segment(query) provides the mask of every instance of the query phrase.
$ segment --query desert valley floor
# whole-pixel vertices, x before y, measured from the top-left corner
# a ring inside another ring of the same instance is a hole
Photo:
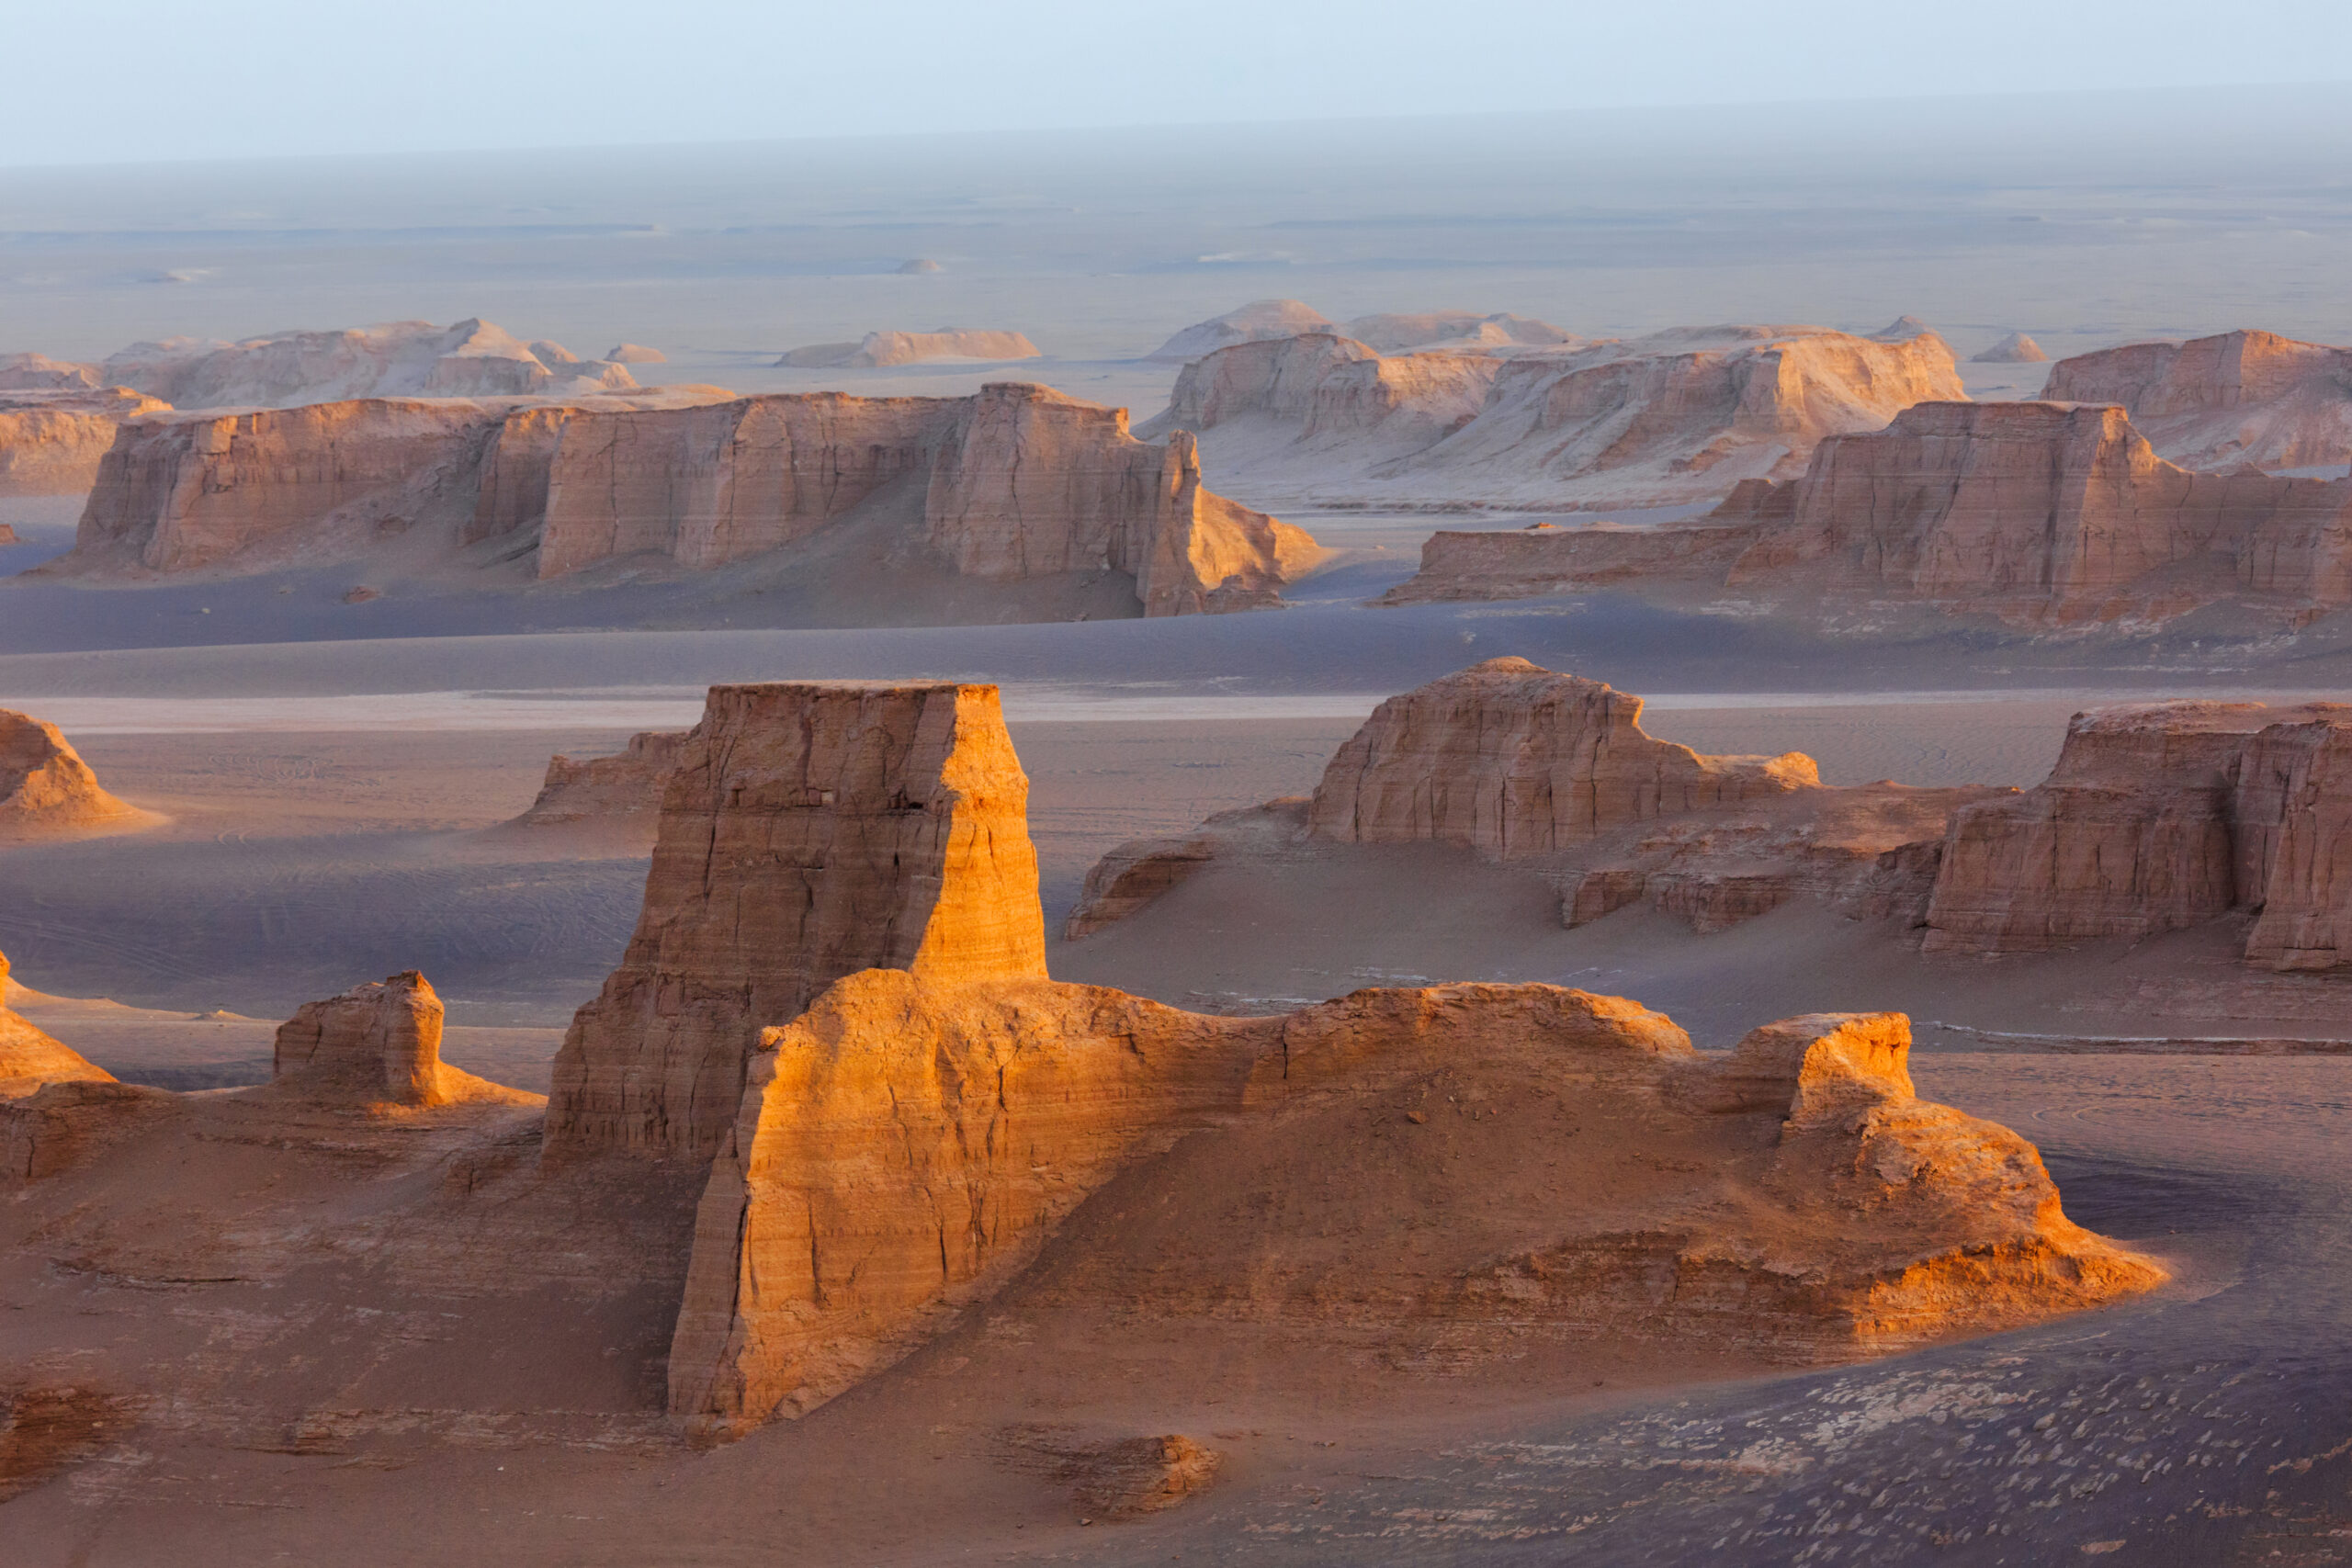
[[[1578,118],[1201,139],[1184,172],[1147,142],[873,145],[781,166],[746,149],[233,171],[0,174],[0,1564],[513,1563],[2352,1563],[2352,445],[2341,111],[2322,93],[2276,93],[2173,115],[2156,97],[1945,104],[1863,149],[1837,115]]]

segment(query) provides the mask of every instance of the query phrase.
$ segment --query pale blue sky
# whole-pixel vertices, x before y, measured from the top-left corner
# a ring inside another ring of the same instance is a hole
[[[1193,0],[1151,8],[1065,0],[400,0],[364,6],[339,0],[0,0],[9,104],[0,164],[29,164],[309,152],[392,152],[1276,119],[2334,80],[2352,77],[2352,5],[2344,0],[1973,0],[1963,5],[1880,0]]]

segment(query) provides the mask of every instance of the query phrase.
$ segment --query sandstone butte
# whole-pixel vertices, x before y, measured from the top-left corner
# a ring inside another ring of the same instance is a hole
[[[1148,357],[1157,360],[1191,360],[1236,344],[1333,331],[1333,322],[1302,302],[1291,299],[1257,300],[1223,315],[1179,330]]]
[[[2275,709],[2257,704],[2185,702],[2092,710],[2072,720],[2059,761],[2045,783],[2022,794],[1962,808],[1953,815],[1927,916],[1928,952],[1993,953],[2036,951],[2108,939],[2136,940],[2235,913],[2253,916],[2245,942],[2247,961],[2274,969],[2326,969],[2352,961],[2352,707],[2331,704]]]
[[[1706,1344],[1798,1364],[1856,1359],[1958,1334],[2008,1327],[2151,1288],[2165,1271],[2070,1223],[2032,1145],[2007,1130],[1914,1097],[1902,1015],[1814,1015],[1757,1029],[1727,1057],[1702,1057],[1672,1021],[1626,1000],[1535,984],[1371,990],[1275,1018],[1204,1017],[1099,987],[1023,979],[961,982],[875,970],[842,979],[798,1021],[762,1033],[738,1116],[711,1168],[669,1363],[671,1414],[704,1437],[729,1438],[775,1416],[804,1413],[903,1353],[1034,1261],[1049,1232],[1123,1167],[1159,1156],[1148,1181],[1185,1201],[1071,1224],[1022,1285],[1026,1304],[1117,1307],[1158,1322],[1252,1322],[1390,1343],[1418,1328],[1491,1325]]]
[[[928,333],[885,331],[869,333],[859,342],[814,344],[789,351],[775,363],[782,367],[882,367],[948,360],[1006,362],[1039,357],[1041,352],[1020,332],[944,328]]]
[[[113,1083],[115,1078],[6,1006],[10,966],[5,954],[0,954],[0,1100],[21,1100],[53,1083]],[[0,1175],[12,1170],[0,1154]]]
[[[711,389],[673,389],[581,405],[376,400],[218,416],[187,415],[128,426],[106,458],[69,556],[40,570],[60,575],[146,575],[199,570],[238,571],[401,547],[424,562],[495,564],[533,554],[543,581],[628,557],[663,558],[684,570],[709,570],[805,541],[831,524],[876,518],[904,534],[910,547],[967,577],[999,582],[1116,571],[1134,577],[1138,607],[1152,616],[1264,606],[1324,553],[1304,531],[1225,500],[1204,488],[1191,436],[1148,444],[1129,435],[1125,413],[1022,384],[995,384],[968,398],[861,399],[831,392],[707,401]]]
[[[1425,547],[1421,572],[1382,601],[1530,596],[1589,585],[1646,584],[1778,591],[1798,588],[1931,604],[2033,627],[2165,616],[2225,599],[2290,617],[2352,603],[2352,481],[2193,471],[2159,457],[2119,407],[2047,402],[1926,402],[1900,412],[1883,431],[1832,436],[1821,442],[1802,479],[1740,484],[1715,512],[1691,525],[1637,530],[1601,528],[1436,535]]]
[[[0,386],[0,496],[29,496],[79,493],[90,490],[123,422],[168,411],[168,405],[123,388],[11,390]]]
[[[2266,468],[2296,468],[2352,463],[2352,349],[2293,341],[2264,331],[2237,331],[2205,338],[2132,344],[2061,360],[2052,367],[2041,396],[2052,400],[2120,404],[2161,455],[2192,468],[2211,468],[2247,463]]]
[[[310,1101],[390,1111],[429,1109],[464,1101],[492,1100],[513,1104],[537,1104],[538,1097],[509,1089],[440,1062],[445,1010],[437,994],[421,974],[410,971],[302,1007],[277,1032],[271,1090]]]
[[[1601,682],[1548,671],[1523,659],[1500,657],[1385,700],[1330,760],[1311,798],[1221,815],[1190,835],[1123,844],[1092,867],[1064,933],[1075,940],[1130,915],[1221,859],[1263,858],[1287,841],[1345,844],[1444,843],[1528,866],[1560,886],[1563,921],[1574,927],[1645,900],[1708,931],[1769,910],[1798,894],[1816,895],[1859,913],[1916,917],[1926,897],[1948,817],[1955,807],[2003,791],[1909,788],[1891,783],[1825,788],[1809,756],[1710,756],[1648,736],[1640,726],[1643,700]]]
[[[667,781],[689,738],[687,732],[654,731],[633,735],[620,753],[580,760],[560,753],[551,757],[542,788],[530,807],[514,819],[515,825],[537,828],[582,824],[649,825],[660,811]]]
[[[1901,410],[1924,400],[1965,398],[1949,345],[1930,332],[1893,342],[1812,327],[1722,326],[1488,355],[1439,351],[1385,356],[1367,344],[1324,333],[1238,344],[1207,355],[1181,372],[1168,411],[1142,427],[1147,433],[1183,427],[1203,436],[1204,459],[1225,485],[1248,484],[1268,499],[1412,504],[1498,502],[1553,507],[1684,503],[1722,496],[1739,481],[1797,474],[1824,438],[1882,427]]]
[[[608,1150],[708,1159],[723,1141],[741,1102],[746,1066],[762,1028],[792,1020],[837,978],[867,968],[902,968],[939,979],[1046,974],[1036,862],[1025,825],[1027,782],[1004,727],[995,686],[946,684],[862,686],[775,684],[712,687],[703,720],[681,745],[666,787],[641,916],[620,965],[575,1019],[555,1063],[546,1145],[551,1157]]]
[[[161,819],[121,801],[102,789],[94,773],[55,726],[23,713],[0,708],[0,843],[51,837],[132,830],[154,825]]]
[[[493,324],[471,318],[446,327],[418,321],[338,331],[281,333],[232,343],[187,338],[137,344],[109,357],[99,369],[104,380],[127,386],[179,408],[281,408],[363,398],[578,396],[636,386],[625,366],[609,361],[585,361],[546,341],[526,345]]]

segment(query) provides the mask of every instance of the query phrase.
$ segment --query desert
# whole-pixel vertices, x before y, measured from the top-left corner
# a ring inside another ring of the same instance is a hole
[[[105,64],[28,19],[23,106],[0,190],[0,1561],[48,1564],[1239,1563],[2324,1563],[2352,1561],[2345,1276],[2352,968],[2352,443],[2345,439],[2341,88],[2270,77],[2352,44],[2331,18],[2301,17],[2291,62],[2132,14],[1981,18],[1997,63],[1893,15],[1862,30],[1806,2],[1758,28],[1377,12],[1308,36],[1280,17],[812,12],[618,36],[488,14],[314,17],[281,40],[194,16],[119,29]]]

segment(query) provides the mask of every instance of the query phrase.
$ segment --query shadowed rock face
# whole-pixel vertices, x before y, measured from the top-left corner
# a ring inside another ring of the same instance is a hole
[[[609,756],[576,760],[561,753],[551,758],[541,791],[530,807],[514,820],[519,825],[536,827],[605,822],[624,827],[638,819],[650,821],[660,810],[668,777],[689,736],[684,732],[644,732],[632,736],[621,752]]]
[[[1797,752],[1775,758],[1702,756],[1689,748],[1651,739],[1639,727],[1642,699],[1580,677],[1554,673],[1520,658],[1494,659],[1386,701],[1332,759],[1315,792],[1307,823],[1315,835],[1357,842],[1443,841],[1463,844],[1505,859],[1553,853],[1623,826],[1783,794],[1819,784],[1815,762]]]
[[[1800,568],[1835,587],[1950,604],[2029,622],[2075,622],[2180,610],[2232,594],[2322,605],[2352,602],[2352,550],[2346,544],[2352,482],[2193,472],[2159,458],[2120,408],[2051,402],[1931,402],[1905,411],[1881,434],[1839,435],[1821,444],[1805,476],[1785,486],[1743,487],[1713,519],[1753,523],[1758,536],[1728,574],[1732,585],[1771,585]]]
[[[1031,979],[954,984],[878,970],[842,979],[801,1020],[763,1034],[738,1119],[712,1169],[670,1362],[672,1415],[715,1437],[812,1407],[926,1338],[956,1307],[1001,1287],[1086,1194],[1190,1131],[1214,1127],[1128,1183],[1131,1193],[1182,1192],[1177,1205],[1136,1199],[1120,1220],[1062,1244],[1023,1280],[1024,1301],[1351,1331],[1535,1322],[1725,1346],[1793,1361],[1851,1359],[1958,1332],[2012,1326],[2151,1287],[2163,1271],[2070,1224],[2032,1146],[2006,1130],[1913,1098],[1901,1015],[1819,1015],[1759,1029],[1728,1060],[1699,1058],[1672,1021],[1628,1001],[1532,984],[1365,992],[1277,1019],[1203,1018],[1105,989]],[[1507,1103],[1528,1118],[1471,1133],[1471,1113]]]
[[[741,1106],[745,1065],[761,1028],[792,1020],[834,980],[861,969],[889,966],[943,978],[1045,974],[1036,863],[1025,825],[1027,780],[1004,730],[996,687],[956,684],[855,687],[777,684],[712,687],[703,722],[684,739],[669,778],[640,920],[621,964],[575,1020],[556,1063],[547,1146],[556,1154],[611,1149],[707,1158],[720,1145]]]
[[[537,1097],[505,1089],[443,1064],[439,1058],[445,1008],[423,975],[411,971],[357,987],[330,999],[304,1004],[278,1031],[275,1041],[272,1089],[311,1100],[357,1105],[423,1109],[469,1100],[497,1098],[536,1101]]]
[[[55,727],[27,714],[0,709],[0,842],[132,828],[156,820],[105,792],[93,772]]]
[[[2302,708],[2193,702],[2097,710],[2074,718],[2059,761],[2047,782],[2019,795],[1964,807],[1953,815],[1928,916],[1927,950],[1983,953],[2034,951],[2108,939],[2133,940],[2200,923],[2233,910],[2258,911],[2246,942],[2246,958],[2277,968],[2327,968],[2352,960],[2352,882],[2338,868],[2352,862],[2352,709],[2324,704]]]
[[[2132,344],[2065,359],[2053,366],[2041,396],[2052,400],[2120,404],[2135,426],[2164,457],[2197,468],[2247,463],[2276,468],[2352,462],[2352,350],[2290,340],[2267,332],[2238,331],[2196,340]]]
[[[169,405],[122,389],[7,389],[6,374],[0,374],[0,496],[62,495],[85,491],[94,485],[103,458],[113,444],[119,425],[130,419],[167,411]]]

